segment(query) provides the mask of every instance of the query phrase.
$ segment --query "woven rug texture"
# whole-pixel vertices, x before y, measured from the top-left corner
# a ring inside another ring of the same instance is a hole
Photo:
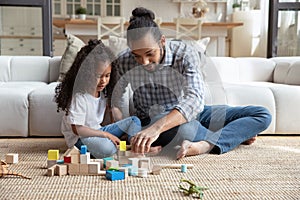
[[[283,199],[290,200],[300,200],[300,136],[260,136],[254,144],[248,146],[242,145],[230,152],[222,155],[213,155],[209,154],[189,157],[177,161],[167,156],[159,156],[151,157],[152,163],[171,164],[193,164],[193,168],[184,173],[179,169],[162,169],[160,175],[150,175],[146,178],[135,177],[131,176],[122,181],[107,181],[104,176],[96,176],[72,175],[47,177],[47,150],[52,149],[59,149],[61,156],[67,149],[63,138],[0,138],[0,159],[5,160],[6,153],[19,153],[19,163],[9,165],[10,169],[32,178],[29,180],[14,176],[7,176],[0,178],[0,199],[5,200],[32,199],[81,199],[120,200],[175,199],[196,199],[191,196],[185,196],[179,189],[179,184],[181,177],[190,180],[200,186],[204,186],[210,188],[204,192],[203,200],[233,199],[240,200],[269,199],[279,200]]]

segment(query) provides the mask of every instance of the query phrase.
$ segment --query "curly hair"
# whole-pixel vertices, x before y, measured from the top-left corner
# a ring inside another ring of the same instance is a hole
[[[112,63],[115,59],[113,52],[109,48],[105,46],[101,40],[90,40],[87,45],[81,48],[81,49],[77,54],[75,59],[67,73],[62,81],[55,89],[55,101],[57,104],[57,112],[61,111],[59,110],[65,111],[66,116],[68,114],[71,103],[73,95],[79,93],[83,94],[88,93],[93,94],[96,88],[97,82],[97,75],[96,71],[99,62],[107,62]],[[113,90],[109,83],[105,90]],[[110,75],[114,76],[113,74]]]

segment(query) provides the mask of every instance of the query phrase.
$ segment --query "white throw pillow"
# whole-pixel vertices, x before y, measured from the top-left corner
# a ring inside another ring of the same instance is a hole
[[[119,37],[113,36],[109,36],[109,46],[110,48],[116,56],[121,52],[128,48],[127,44],[127,40],[128,39]]]
[[[65,51],[61,59],[60,70],[60,72],[58,80],[60,82],[63,80],[65,75],[70,68],[73,63],[78,52],[85,44],[84,42],[75,36],[71,34],[70,33],[67,37],[67,46]]]

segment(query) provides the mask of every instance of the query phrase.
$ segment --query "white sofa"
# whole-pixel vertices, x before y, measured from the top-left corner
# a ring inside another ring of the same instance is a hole
[[[282,57],[269,59],[263,58],[252,58],[212,57],[208,58],[204,69],[206,76],[206,104],[252,105],[263,105],[269,109],[273,117],[271,125],[264,133],[275,134],[300,134],[300,57]],[[63,136],[60,132],[60,126],[61,118],[63,113],[57,113],[56,105],[53,100],[55,87],[58,83],[59,70],[61,57],[31,56],[0,56],[0,137],[59,136]]]

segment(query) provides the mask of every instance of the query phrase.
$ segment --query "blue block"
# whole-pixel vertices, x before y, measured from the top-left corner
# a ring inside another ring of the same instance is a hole
[[[118,180],[124,180],[125,178],[125,173],[122,171],[115,171],[107,170],[106,173],[106,179],[113,181]]]
[[[86,154],[87,152],[87,146],[85,145],[81,145],[80,154]]]
[[[187,165],[186,164],[182,164],[181,167],[181,172],[186,173],[187,171]]]
[[[64,164],[64,160],[57,160],[57,164]]]

